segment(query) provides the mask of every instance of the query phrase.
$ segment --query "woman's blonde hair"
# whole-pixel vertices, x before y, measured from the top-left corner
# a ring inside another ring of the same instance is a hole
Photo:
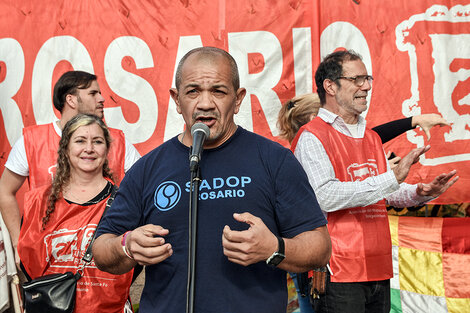
[[[318,95],[315,93],[309,93],[292,98],[284,104],[279,112],[277,125],[280,130],[280,136],[285,139],[286,139],[291,143],[302,126],[310,121],[312,114],[316,116],[320,107],[320,101]]]
[[[54,176],[48,199],[47,208],[44,216],[42,219],[42,226],[44,230],[46,225],[55,209],[55,204],[61,195],[64,187],[70,182],[70,169],[71,168],[70,161],[68,154],[68,149],[71,138],[74,132],[81,127],[96,124],[103,130],[107,150],[108,152],[112,141],[108,128],[100,118],[94,115],[88,114],[78,114],[67,122],[62,132],[62,136],[59,143],[57,163],[55,176]],[[113,177],[109,165],[107,158],[103,165],[103,176],[113,181]]]

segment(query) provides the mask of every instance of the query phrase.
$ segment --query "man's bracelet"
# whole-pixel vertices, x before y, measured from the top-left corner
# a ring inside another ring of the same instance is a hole
[[[133,260],[133,258],[129,253],[127,250],[126,245],[126,239],[127,235],[132,231],[126,231],[128,232],[124,233],[121,243],[122,248],[125,255],[129,258]]]

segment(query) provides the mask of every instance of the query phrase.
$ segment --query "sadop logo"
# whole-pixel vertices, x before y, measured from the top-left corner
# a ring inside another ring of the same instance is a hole
[[[181,197],[181,189],[178,184],[172,181],[167,181],[160,184],[157,188],[155,192],[154,201],[155,206],[161,211],[167,211],[173,208],[179,201]]]
[[[211,179],[205,179],[201,181],[199,199],[200,200],[210,200],[228,198],[243,198],[245,195],[245,187],[252,182],[251,177],[243,176],[239,177],[235,176],[230,176],[226,178],[219,177],[215,177]],[[187,181],[185,191],[188,192],[190,191],[190,182]]]

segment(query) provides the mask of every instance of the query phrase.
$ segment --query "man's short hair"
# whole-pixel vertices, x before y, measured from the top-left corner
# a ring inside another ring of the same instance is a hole
[[[219,48],[213,47],[200,47],[191,50],[183,56],[178,65],[175,77],[175,81],[176,89],[179,90],[182,78],[182,68],[187,58],[193,54],[198,54],[204,57],[206,56],[210,58],[214,58],[216,56],[221,56],[226,58],[229,62],[231,69],[232,82],[235,92],[239,89],[240,85],[238,68],[236,62],[232,56],[227,52]]]
[[[97,80],[97,76],[83,71],[68,71],[62,75],[56,83],[54,87],[53,96],[53,102],[54,106],[61,114],[66,100],[67,94],[76,95],[78,89],[85,89],[89,87],[92,83],[92,82]]]
[[[321,104],[324,105],[326,101],[326,92],[323,86],[324,79],[329,79],[336,82],[339,87],[341,87],[340,83],[338,79],[343,73],[343,62],[349,61],[362,60],[362,56],[352,50],[340,50],[342,51],[337,51],[330,54],[325,57],[318,67],[315,74],[315,80],[317,88],[317,92],[319,96]]]

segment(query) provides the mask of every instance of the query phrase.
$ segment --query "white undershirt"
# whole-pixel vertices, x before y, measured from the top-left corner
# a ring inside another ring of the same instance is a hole
[[[345,123],[346,126],[349,130],[353,138],[357,138],[359,137],[358,134],[358,123],[354,124],[349,124]]]
[[[24,141],[24,136],[22,135],[15,143],[12,148],[7,161],[4,166],[11,171],[17,174],[25,177],[29,176],[29,167],[27,159]],[[140,158],[140,154],[130,142],[125,138],[125,157],[124,168],[125,172]],[[57,124],[57,120],[53,122],[54,129],[61,138],[62,131]]]

